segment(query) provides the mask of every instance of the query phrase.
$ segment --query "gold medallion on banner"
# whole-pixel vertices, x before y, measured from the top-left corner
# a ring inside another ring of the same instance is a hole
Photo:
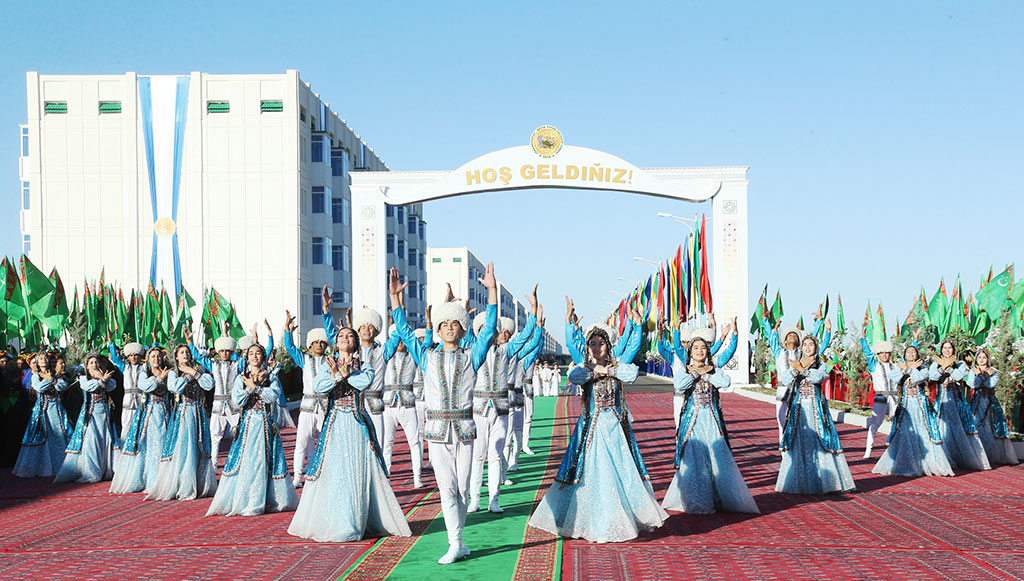
[[[555,156],[560,150],[563,144],[563,137],[557,128],[549,125],[544,125],[536,129],[531,136],[531,145],[533,149],[540,157],[547,158]]]
[[[154,230],[157,235],[163,238],[169,238],[176,232],[176,224],[170,217],[160,217],[154,224]]]

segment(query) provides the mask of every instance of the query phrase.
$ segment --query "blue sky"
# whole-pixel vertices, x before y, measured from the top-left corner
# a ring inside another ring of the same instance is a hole
[[[581,3],[323,3],[299,9],[297,4],[253,2],[232,6],[220,3],[18,3],[5,7],[6,29],[0,44],[0,174],[8,212],[0,213],[0,252],[20,253],[17,125],[25,120],[25,71],[53,74],[141,73],[152,74],[279,72],[294,67],[394,169],[450,169],[493,149],[524,144],[535,127],[547,123],[559,127],[568,143],[609,151],[639,166],[750,165],[750,291],[753,302],[765,283],[781,289],[789,314],[811,313],[826,293],[842,292],[849,322],[859,320],[866,301],[883,301],[892,317],[903,317],[922,282],[931,294],[942,275],[950,282],[961,272],[970,291],[992,263],[998,270],[1021,254],[1021,105],[1024,40],[1019,32],[1024,6],[1016,2],[786,3],[749,2]],[[434,201],[425,208],[431,246],[468,246],[483,259],[496,261],[497,275],[522,294],[536,280],[554,319],[563,316],[563,294],[572,294],[586,321],[602,319],[628,284],[616,279],[647,277],[650,268],[632,258],[666,259],[683,239],[685,227],[655,215],[661,210],[688,217],[711,207],[631,195],[573,191],[523,191]]]

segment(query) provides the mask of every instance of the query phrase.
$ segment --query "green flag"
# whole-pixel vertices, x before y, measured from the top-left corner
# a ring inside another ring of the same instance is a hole
[[[181,305],[184,304],[186,309],[190,309],[196,305],[195,301],[187,291],[182,283],[179,287],[177,294],[178,300],[177,299],[178,309],[181,309]]]
[[[846,332],[846,325],[844,313],[840,294],[838,298],[837,309],[837,333],[841,338]]]
[[[984,308],[990,315],[991,319],[997,319],[1003,308],[1008,305],[1009,301],[1008,297],[1012,283],[1012,265],[1011,265],[985,285],[977,294],[975,297],[980,307]]]
[[[873,327],[874,336],[871,343],[873,343],[887,339],[886,326],[884,316],[884,309],[880,300],[877,310],[877,319],[876,323]]]
[[[1009,299],[1017,306],[1024,306],[1024,279],[1022,279],[1013,284],[1009,294]]]
[[[22,254],[20,262],[21,270],[21,280],[27,304],[31,313],[36,317],[41,317],[47,314],[50,307],[51,294],[55,291],[53,282],[30,261],[26,255]]]
[[[783,305],[780,292],[778,291],[770,313],[770,319],[769,324],[773,327],[784,315]]]
[[[801,315],[799,319],[797,324],[797,328],[802,331],[803,329],[804,331],[804,323],[802,315]]]
[[[229,305],[228,317],[226,322],[228,326],[227,335],[231,337],[237,341],[240,338],[245,335],[245,331],[242,326],[235,312],[233,305]]]

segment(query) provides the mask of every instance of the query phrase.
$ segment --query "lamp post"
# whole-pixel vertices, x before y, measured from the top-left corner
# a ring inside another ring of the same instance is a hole
[[[644,262],[650,264],[654,266],[659,266],[661,265],[657,262],[647,259],[639,257],[634,257],[632,258],[636,261]]]
[[[692,219],[675,216],[671,214],[664,212],[659,212],[656,214],[660,217],[668,218],[681,223],[685,224],[689,229],[692,237],[695,233],[691,222],[694,226],[697,222],[696,217]]]
[[[627,282],[635,285],[639,285],[641,281],[622,277],[618,277],[618,280],[621,281]]]

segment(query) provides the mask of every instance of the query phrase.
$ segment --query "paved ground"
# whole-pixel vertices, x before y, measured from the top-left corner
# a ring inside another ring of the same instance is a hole
[[[564,578],[638,579],[703,578],[749,579],[922,578],[996,579],[1024,578],[1024,467],[1003,467],[989,472],[912,479],[876,476],[869,472],[877,458],[862,460],[863,431],[840,425],[841,438],[859,490],[853,494],[821,496],[785,495],[773,492],[779,460],[772,405],[729,394],[723,399],[735,456],[763,514],[673,515],[660,530],[629,544],[601,545],[548,538],[529,528],[522,531],[525,546],[512,569],[490,567],[484,579],[545,578],[544,559],[552,559]],[[407,555],[438,526],[436,492],[412,489],[407,450],[400,445],[392,483],[419,536],[400,546],[369,540],[357,543],[318,544],[291,537],[285,533],[291,514],[247,518],[203,517],[210,501],[144,502],[141,495],[107,495],[108,483],[89,485],[53,485],[43,479],[15,479],[5,470],[0,473],[0,578],[180,578],[327,579],[347,573],[350,578],[384,577]],[[673,474],[674,431],[670,417],[671,397],[663,380],[644,378],[629,395],[636,434],[650,471],[656,495],[661,498]],[[557,405],[546,406],[554,450],[550,460],[540,456],[529,473],[531,482],[516,482],[542,494],[541,472],[549,479],[560,458],[562,442],[579,410],[577,398],[561,398]],[[472,547],[479,566],[500,551],[478,544]],[[436,570],[431,577],[448,578],[455,571]],[[458,575],[461,580],[480,578],[476,572]],[[521,527],[525,519],[507,520],[508,526]],[[293,434],[285,433],[289,456]],[[424,479],[429,487],[434,482],[428,470]]]

